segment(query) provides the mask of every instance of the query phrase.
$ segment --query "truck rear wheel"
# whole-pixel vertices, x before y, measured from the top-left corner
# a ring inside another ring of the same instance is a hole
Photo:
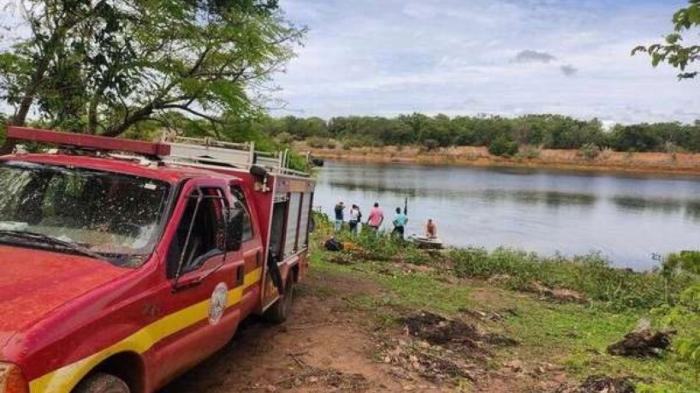
[[[291,311],[293,300],[294,286],[294,281],[290,274],[285,285],[285,292],[264,314],[266,320],[270,322],[278,324],[286,321]]]
[[[85,379],[75,388],[74,393],[130,393],[130,389],[124,381],[117,377],[110,374],[100,372],[91,375]]]

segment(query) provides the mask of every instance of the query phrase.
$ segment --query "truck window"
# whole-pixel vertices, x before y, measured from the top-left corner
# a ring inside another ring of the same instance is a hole
[[[207,260],[203,256],[209,255],[213,256],[218,253],[223,251],[223,239],[222,239],[224,200],[222,190],[215,188],[204,188],[193,191],[188,197],[186,207],[178,226],[175,236],[171,242],[168,254],[168,272],[170,277],[174,277],[178,270],[181,263],[180,275],[197,269]]]
[[[104,257],[115,265],[135,267],[144,262],[156,244],[169,197],[170,186],[162,182],[145,178],[83,168],[56,166],[18,161],[0,162],[0,187],[3,191],[0,196],[0,230],[5,232],[0,239],[3,243],[16,242],[21,243],[16,236],[9,237],[10,232],[41,235],[74,244]]]
[[[286,199],[276,201],[273,206],[273,210],[270,234],[269,233],[270,241],[269,252],[271,257],[276,261],[280,261],[284,259],[282,247],[285,234],[285,224],[288,202]]]
[[[242,240],[243,242],[248,241],[253,239],[254,235],[252,223],[249,209],[246,201],[245,194],[242,189],[238,186],[231,186],[231,193],[233,196],[233,207],[236,208],[242,209],[243,213],[243,224],[242,233],[243,235]]]
[[[299,222],[298,245],[299,248],[306,248],[308,241],[309,221],[309,217],[311,210],[311,206],[313,198],[313,193],[303,193],[302,196],[302,202],[300,218]]]
[[[297,234],[299,221],[301,202],[301,194],[296,192],[290,194],[289,201],[288,214],[286,226],[284,253],[285,257],[292,255],[298,250],[297,243]]]

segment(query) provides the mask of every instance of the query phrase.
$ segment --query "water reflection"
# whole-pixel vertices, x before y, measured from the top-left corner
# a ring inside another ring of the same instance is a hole
[[[419,188],[394,186],[378,183],[363,183],[344,181],[329,181],[328,184],[333,188],[346,191],[370,191],[400,197],[430,197],[455,200],[474,199],[494,201],[507,201],[528,204],[546,205],[552,207],[556,207],[568,205],[590,205],[596,202],[597,197],[593,194],[554,191],[490,189],[482,190],[475,189],[455,190],[449,190],[434,188]]]
[[[633,196],[616,196],[611,198],[616,205],[623,210],[642,211],[648,210],[653,211],[657,211],[665,213],[675,213],[683,209],[684,205],[683,201],[670,199],[661,199],[645,198]]]
[[[555,208],[562,206],[591,205],[596,202],[596,196],[591,194],[553,191],[519,190],[514,191],[506,190],[488,190],[482,193],[483,197],[490,200],[503,200],[526,204],[544,205]]]
[[[388,211],[403,204],[405,197],[409,202],[409,216],[408,233],[419,233],[427,217],[437,220],[443,240],[457,246],[475,245],[489,247],[510,246],[548,254],[559,252],[568,255],[600,251],[618,265],[645,268],[655,265],[650,256],[654,253],[662,254],[683,249],[697,249],[700,232],[700,181],[694,178],[606,175],[602,174],[550,172],[537,170],[442,167],[410,165],[376,165],[329,162],[319,173],[315,204],[329,213],[338,199],[359,204],[366,212],[374,201],[379,201]]]

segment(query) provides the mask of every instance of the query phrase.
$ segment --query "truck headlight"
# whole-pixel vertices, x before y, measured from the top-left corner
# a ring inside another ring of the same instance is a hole
[[[0,363],[0,393],[29,393],[28,384],[23,375],[21,370],[16,365],[9,363]]]

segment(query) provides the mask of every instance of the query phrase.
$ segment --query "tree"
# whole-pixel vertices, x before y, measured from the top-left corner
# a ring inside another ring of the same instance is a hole
[[[167,125],[169,113],[174,111],[186,114],[188,119],[202,118],[208,121],[217,134],[231,118],[252,118],[259,115],[265,104],[263,90],[272,73],[280,69],[293,55],[293,50],[305,32],[285,20],[275,0],[101,0],[22,0],[32,7],[43,10],[52,4],[58,4],[54,13],[57,17],[27,18],[27,23],[36,27],[31,37],[0,55],[0,73],[4,75],[0,89],[6,92],[8,102],[17,106],[13,122],[18,125],[24,122],[26,101],[34,102],[41,117],[61,128],[86,128],[88,132],[117,137],[141,122],[156,121]],[[71,12],[68,3],[81,5],[79,16],[64,17]],[[51,45],[37,44],[45,41],[46,33],[60,37]],[[34,74],[42,74],[41,82],[35,83]],[[35,59],[47,59],[44,64]]]
[[[32,38],[14,45],[9,52],[0,53],[0,91],[4,91],[2,98],[12,104],[16,105],[15,113],[11,120],[13,124],[24,125],[27,116],[36,97],[46,80],[52,61],[56,60],[58,52],[65,47],[67,38],[77,25],[93,16],[95,9],[105,2],[99,1],[93,6],[90,1],[78,0],[56,0],[34,1],[20,0],[17,4],[21,10],[18,14],[23,15],[26,23],[32,34]]]
[[[505,136],[499,136],[493,140],[490,144],[488,148],[489,153],[496,156],[504,156],[508,157],[513,156],[518,153],[519,147],[517,142],[511,140]]]
[[[698,75],[698,71],[690,71],[689,66],[700,59],[700,45],[683,45],[689,41],[684,39],[683,35],[689,32],[692,28],[700,26],[700,0],[689,0],[689,5],[676,12],[673,16],[674,32],[665,37],[664,43],[659,43],[647,46],[639,46],[633,49],[632,53],[633,55],[639,52],[648,53],[654,67],[663,62],[669,64],[680,71],[678,77],[681,79],[693,78]]]

